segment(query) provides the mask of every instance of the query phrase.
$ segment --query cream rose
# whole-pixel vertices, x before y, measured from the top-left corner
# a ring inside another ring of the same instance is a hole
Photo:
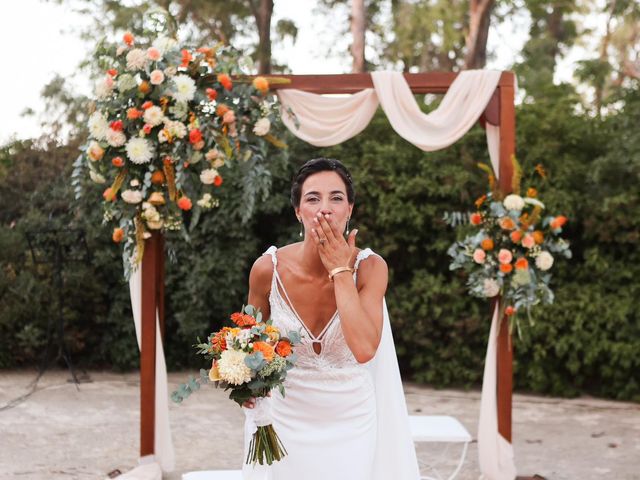
[[[509,194],[503,201],[504,207],[508,210],[513,210],[520,211],[525,206],[525,202],[521,196],[514,194]]]
[[[255,135],[259,136],[263,136],[267,134],[270,130],[270,126],[271,126],[270,122],[268,118],[262,118],[258,120],[254,126],[253,131]]]
[[[507,249],[501,249],[498,253],[498,259],[501,264],[508,264],[512,262],[513,256],[511,251]]]
[[[121,194],[121,198],[127,203],[131,204],[135,204],[139,203],[143,200],[142,193],[138,190],[124,190]]]
[[[484,250],[480,249],[476,249],[473,253],[473,259],[476,263],[480,264],[484,263],[486,258],[486,254]]]
[[[203,184],[213,184],[215,180],[215,178],[219,175],[217,170],[213,169],[206,169],[202,171],[200,175],[200,179]]]
[[[151,84],[156,85],[158,85],[162,83],[165,79],[165,77],[164,73],[160,70],[156,69],[150,73],[150,80]]]
[[[483,285],[484,293],[486,297],[493,297],[499,294],[500,288],[498,284],[495,280],[491,279],[485,279]]]
[[[549,270],[552,266],[554,262],[554,258],[548,251],[543,251],[535,258],[535,263],[538,268],[543,271]]]

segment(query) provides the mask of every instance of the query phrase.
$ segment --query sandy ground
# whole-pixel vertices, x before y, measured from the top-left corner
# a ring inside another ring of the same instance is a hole
[[[120,374],[89,371],[90,382],[81,384],[78,391],[65,370],[47,373],[40,381],[34,394],[13,408],[0,411],[0,479],[104,479],[107,473],[117,468],[124,472],[136,466],[139,444],[139,379],[136,373]],[[514,448],[519,475],[539,474],[550,480],[599,479],[640,480],[640,405],[587,398],[561,399],[515,394],[513,416]],[[183,472],[195,470],[238,468],[241,454],[243,413],[235,404],[227,399],[223,391],[205,388],[180,405],[171,405],[171,419],[177,463],[175,471],[164,478],[178,480]],[[473,436],[466,461],[458,479],[469,480],[479,478],[476,439],[479,392],[439,390],[407,383],[405,387],[410,412],[424,414],[445,414],[457,417]],[[35,375],[33,371],[0,371],[0,406],[23,394]],[[417,447],[420,458],[431,463],[442,457],[445,444],[422,444]],[[452,445],[445,453],[442,471],[452,468],[459,453],[458,445]],[[169,377],[170,389],[185,380],[189,373],[172,373]]]

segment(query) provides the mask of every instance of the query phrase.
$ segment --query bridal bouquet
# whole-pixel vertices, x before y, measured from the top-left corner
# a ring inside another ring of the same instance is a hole
[[[453,243],[447,252],[452,258],[450,269],[462,269],[469,274],[467,285],[470,295],[482,298],[490,298],[502,295],[499,319],[506,315],[512,319],[510,327],[516,326],[521,336],[520,325],[516,317],[517,312],[525,309],[531,322],[530,309],[538,303],[553,303],[554,296],[549,284],[551,277],[550,271],[557,257],[571,258],[569,243],[560,236],[568,219],[564,216],[545,213],[545,205],[538,197],[538,191],[533,187],[528,188],[525,195],[520,194],[521,176],[519,166],[514,160],[515,171],[512,189],[514,193],[505,196],[501,195],[489,167],[480,166],[489,173],[490,191],[475,201],[475,211],[469,215],[458,212],[445,214],[445,221],[454,226],[465,228],[467,234],[463,240]],[[542,179],[546,179],[546,172],[539,164],[535,170]]]
[[[285,335],[269,321],[263,322],[261,313],[249,304],[239,312],[233,313],[230,318],[236,327],[226,327],[209,335],[207,342],[197,344],[198,353],[212,362],[210,369],[200,370],[200,379],[191,378],[189,382],[180,386],[172,395],[172,400],[178,404],[200,387],[200,383],[212,383],[231,391],[229,397],[241,406],[252,397],[257,399],[255,409],[246,411],[249,418],[254,424],[253,436],[250,445],[246,463],[271,464],[284,456],[286,451],[275,431],[271,422],[267,406],[262,400],[269,395],[271,390],[277,388],[284,397],[285,393],[284,381],[288,371],[295,365],[296,357],[292,348],[301,341],[299,332],[291,331]]]
[[[104,184],[104,222],[113,224],[112,241],[124,245],[124,258],[134,265],[142,259],[145,238],[153,231],[161,231],[171,236],[178,233],[186,234],[182,214],[189,211],[190,227],[194,227],[201,212],[218,206],[217,190],[223,183],[226,169],[233,164],[256,165],[257,175],[265,170],[256,164],[265,160],[267,142],[283,148],[285,146],[271,133],[279,119],[275,101],[268,94],[271,82],[283,83],[284,79],[246,76],[243,58],[232,48],[219,45],[197,48],[179,44],[175,39],[161,36],[152,41],[137,38],[126,32],[119,44],[99,43],[94,58],[104,71],[98,82],[88,124],[89,138],[75,164],[72,183],[76,188],[76,198],[80,195],[80,178],[87,171],[93,183]]]

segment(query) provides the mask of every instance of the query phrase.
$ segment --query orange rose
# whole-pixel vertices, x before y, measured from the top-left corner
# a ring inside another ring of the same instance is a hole
[[[519,257],[515,264],[516,269],[523,270],[529,269],[528,268],[528,261],[523,257]]]
[[[564,216],[559,216],[555,218],[550,222],[550,225],[552,229],[556,229],[560,228],[565,225],[568,219]]]
[[[253,82],[253,86],[259,91],[263,94],[267,93],[269,89],[269,84],[268,80],[264,77],[260,76],[254,78]]]
[[[523,232],[518,230],[511,232],[510,237],[512,241],[512,242],[517,243],[520,241],[523,235]]]
[[[150,83],[145,80],[146,81],[142,81],[140,85],[139,84],[138,89],[141,93],[146,94],[151,90],[151,88]]]
[[[123,40],[126,45],[131,46],[133,45],[134,41],[134,37],[132,33],[130,32],[126,32],[123,36]]]
[[[214,179],[214,186],[219,187],[221,184],[222,186],[223,181],[222,177],[219,175],[217,175]]]
[[[527,196],[531,198],[533,198],[537,196],[537,191],[535,188],[531,187],[527,189]]]
[[[536,244],[542,244],[544,240],[544,235],[542,231],[538,230],[535,230],[532,235]]]
[[[509,230],[513,230],[515,227],[515,222],[509,217],[504,217],[499,220],[499,224],[502,229]]]
[[[231,90],[232,88],[232,81],[228,74],[218,74],[217,79],[218,82],[227,90]]]
[[[272,361],[274,357],[274,347],[265,342],[259,341],[253,343],[253,348],[254,352],[262,352],[264,357],[268,361]]]
[[[286,357],[292,354],[292,349],[290,341],[286,339],[282,339],[284,340],[279,341],[276,346],[275,349],[276,353],[282,357]]]
[[[500,264],[500,271],[504,273],[510,273],[513,269],[512,265],[510,264]]]
[[[145,101],[141,106],[142,109],[145,110],[149,109],[150,108],[154,105],[152,101]]]
[[[470,215],[470,220],[471,224],[476,225],[478,225],[482,223],[482,218],[481,214],[477,213],[474,213]]]
[[[226,112],[229,111],[229,107],[224,104],[219,104],[216,109],[216,113],[219,117],[223,117]]]
[[[144,113],[142,110],[138,110],[137,108],[129,108],[127,111],[127,118],[131,120],[133,120],[142,117]]]
[[[214,89],[210,88],[206,88],[206,93],[210,101],[212,101],[216,100],[217,96],[217,91]]]
[[[124,164],[124,160],[119,156],[112,158],[112,165],[116,167],[122,167]]]
[[[121,228],[114,228],[113,232],[112,237],[113,242],[118,243],[119,243],[123,240],[124,236],[124,230]]]
[[[151,177],[151,182],[156,185],[160,185],[164,183],[165,179],[165,177],[162,171],[161,170],[157,170],[155,171],[154,171]]]
[[[189,139],[190,143],[195,144],[196,144],[202,140],[202,134],[200,130],[196,128],[189,131]]]
[[[511,316],[515,314],[516,313],[516,309],[512,306],[507,306],[504,313],[508,316]]]
[[[192,208],[192,204],[191,200],[187,197],[183,196],[178,200],[177,205],[181,210],[187,211],[191,209]]]
[[[492,250],[494,247],[494,243],[492,239],[490,238],[486,238],[482,240],[481,244],[481,248],[486,251]]]

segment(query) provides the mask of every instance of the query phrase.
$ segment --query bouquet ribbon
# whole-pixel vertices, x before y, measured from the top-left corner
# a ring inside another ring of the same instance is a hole
[[[272,424],[272,411],[270,399],[264,398],[257,398],[255,402],[254,408],[248,408],[244,407],[241,409],[245,412],[246,421],[245,426],[247,434],[250,436],[254,435],[257,431],[259,427],[267,426]]]

